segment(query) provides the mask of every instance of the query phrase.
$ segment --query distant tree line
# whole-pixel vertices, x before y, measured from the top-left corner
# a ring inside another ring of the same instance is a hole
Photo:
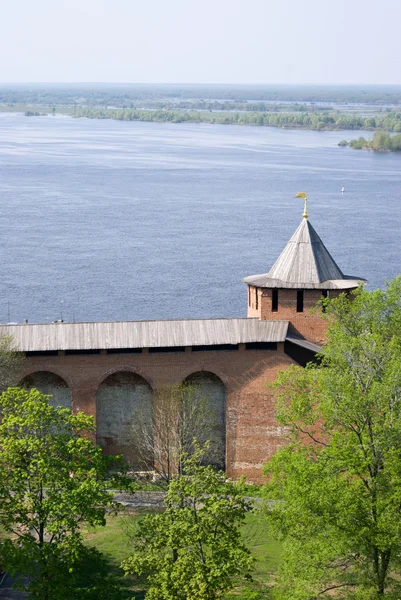
[[[0,85],[0,103],[62,104],[122,106],[142,100],[155,100],[186,101],[190,100],[221,101],[284,102],[300,102],[359,103],[377,105],[401,105],[401,86],[393,85],[338,86],[318,85],[239,85],[217,84],[212,85],[198,84],[193,85],[173,84],[32,84],[14,86]]]
[[[230,124],[279,127],[314,130],[374,130],[379,129],[394,132],[401,132],[401,112],[391,112],[379,117],[363,117],[352,115],[343,115],[331,112],[318,113],[312,112],[293,114],[284,113],[224,112],[196,111],[168,110],[104,109],[78,108],[75,113],[76,117],[125,120],[130,121],[168,122],[177,123],[188,122],[197,123]]]
[[[206,110],[229,111],[264,112],[307,112],[311,110],[311,104],[313,104],[313,112],[333,110],[332,106],[320,106],[313,103],[289,103],[265,102],[226,100],[182,100],[174,102],[170,100],[158,101],[143,101],[141,106],[134,106],[132,102],[129,106],[122,106],[123,109],[144,109],[149,108],[154,109],[177,110]]]
[[[387,131],[379,130],[374,133],[372,140],[367,140],[362,136],[349,142],[343,140],[337,145],[342,146],[349,146],[354,149],[364,149],[376,151],[384,151],[401,152],[401,134],[397,134],[391,137]]]

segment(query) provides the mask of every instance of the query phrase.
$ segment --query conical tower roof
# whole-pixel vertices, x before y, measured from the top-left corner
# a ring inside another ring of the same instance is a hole
[[[276,288],[321,289],[351,289],[367,281],[362,278],[344,275],[332,257],[306,216],[305,216],[297,229],[268,273],[260,275],[251,276],[244,279],[246,283],[257,287]]]
[[[344,275],[324,245],[322,241],[308,219],[303,219],[301,223],[287,244],[277,260],[269,272],[269,277],[291,283],[300,283],[317,284],[329,280],[334,280],[343,279]]]

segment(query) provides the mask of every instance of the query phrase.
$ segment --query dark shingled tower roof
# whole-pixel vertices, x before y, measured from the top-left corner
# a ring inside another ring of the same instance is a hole
[[[366,283],[365,279],[358,277],[344,275],[328,251],[314,228],[305,216],[301,223],[268,273],[250,276],[244,279],[245,283],[258,287],[273,288],[320,289],[346,289],[355,288],[361,283]]]

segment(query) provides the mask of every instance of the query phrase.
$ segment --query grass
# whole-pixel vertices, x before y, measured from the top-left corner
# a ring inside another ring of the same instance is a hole
[[[280,561],[281,548],[280,544],[269,536],[262,516],[258,511],[248,515],[243,530],[244,540],[257,560],[252,581],[245,584],[240,583],[229,593],[224,596],[224,600],[263,600],[269,598],[269,588]],[[136,511],[109,517],[105,527],[92,528],[85,531],[85,539],[87,544],[95,547],[105,555],[110,566],[111,573],[115,578],[117,583],[122,586],[121,598],[132,598],[132,592],[136,600],[143,600],[146,592],[145,582],[137,581],[124,577],[119,567],[122,561],[130,555],[129,531],[145,511]]]
[[[84,533],[85,541],[88,546],[93,546],[103,554],[109,565],[110,573],[116,584],[121,590],[121,600],[131,600],[133,597],[132,591],[135,593],[134,600],[143,600],[145,593],[144,587],[140,581],[138,586],[131,578],[125,577],[120,565],[122,561],[130,555],[127,533],[128,524],[138,520],[140,513],[132,514],[127,513],[116,516],[109,516],[105,527],[88,528]]]

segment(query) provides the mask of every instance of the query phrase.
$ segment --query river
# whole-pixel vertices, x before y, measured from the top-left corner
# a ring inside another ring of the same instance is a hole
[[[174,124],[75,119],[67,117],[26,117],[20,114],[0,113],[0,257],[0,322],[13,321],[47,322],[61,317],[69,321],[124,320],[245,316],[247,301],[243,276],[267,272],[301,220],[303,204],[293,197],[297,191],[308,191],[310,220],[344,273],[368,278],[370,290],[382,286],[401,271],[401,155],[338,148],[338,141],[371,134],[364,132],[322,132],[201,124]]]

